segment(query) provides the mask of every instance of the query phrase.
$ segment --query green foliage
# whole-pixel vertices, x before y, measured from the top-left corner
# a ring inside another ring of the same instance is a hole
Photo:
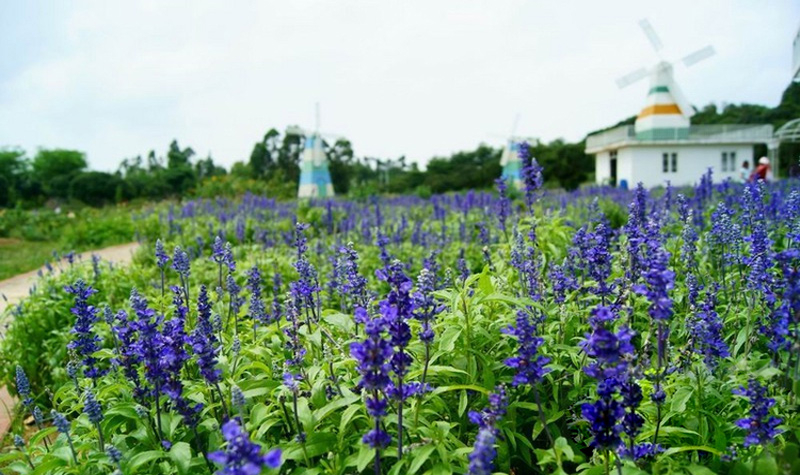
[[[72,198],[93,206],[98,206],[114,202],[119,188],[123,185],[123,181],[117,176],[103,172],[91,171],[78,174],[71,181],[69,187],[69,196]]]
[[[191,250],[190,299],[195,304],[199,285],[218,286],[219,270],[211,259],[209,233],[234,237],[240,217],[245,224],[245,237],[232,248],[238,264],[232,277],[243,287],[246,270],[257,264],[267,280],[279,271],[287,284],[296,280],[295,252],[281,237],[266,245],[254,230],[266,230],[267,237],[287,235],[296,219],[309,224],[309,259],[320,275],[321,314],[299,330],[304,350],[303,379],[296,404],[282,381],[287,355],[287,321],[265,324],[251,320],[247,303],[237,318],[230,316],[228,296],[212,292],[212,313],[221,316],[219,368],[223,376],[219,390],[201,380],[195,360],[188,363],[181,376],[187,400],[203,404],[196,433],[189,429],[165,397],[161,419],[169,450],[155,437],[152,406],[149,418],[139,416],[127,378],[112,366],[115,342],[105,320],[93,324],[104,347],[94,355],[110,373],[95,384],[81,377],[77,384],[93,387],[104,408],[103,434],[124,453],[123,473],[209,473],[200,450],[213,451],[223,446],[219,428],[234,384],[244,392],[247,401],[240,415],[247,434],[261,445],[282,447],[285,463],[283,473],[349,474],[370,472],[375,453],[360,442],[371,423],[356,385],[360,378],[347,348],[365,335],[357,329],[348,302],[328,286],[334,269],[326,250],[340,246],[342,241],[356,240],[360,270],[379,300],[386,296],[387,286],[373,276],[384,265],[373,237],[360,239],[362,230],[328,232],[327,207],[308,202],[266,205],[255,210],[217,197],[188,205],[185,219],[177,208],[167,220],[169,203],[135,215],[136,232],[150,242],[129,268],[106,268],[96,277],[87,263],[66,269],[63,275],[46,276],[13,320],[0,347],[0,377],[13,389],[16,363],[25,368],[40,406],[51,404],[69,416],[80,463],[74,465],[64,435],[52,439],[50,450],[36,441],[53,428],[45,428],[27,442],[39,473],[108,473],[114,468],[97,447],[98,432],[82,413],[83,399],[63,370],[69,355],[72,298],[62,287],[81,276],[99,291],[89,304],[132,313],[127,299],[133,287],[141,291],[155,311],[171,319],[175,314],[170,295],[161,296],[161,277],[151,249],[153,239],[162,238],[170,254],[176,244]],[[601,299],[590,291],[570,291],[563,302],[554,301],[549,269],[569,258],[576,227],[594,225],[598,207],[616,230],[625,223],[624,207],[611,198],[575,200],[554,212],[563,195],[555,193],[536,206],[533,216],[525,210],[513,219],[523,236],[535,230],[534,261],[541,271],[542,294],[535,300],[526,296],[519,271],[510,265],[511,242],[500,235],[486,246],[487,260],[477,233],[478,224],[492,218],[491,207],[449,212],[442,221],[434,220],[430,201],[399,208],[382,201],[384,216],[403,216],[438,234],[441,225],[449,238],[437,247],[441,278],[452,276],[435,294],[443,310],[432,324],[435,334],[427,376],[433,391],[406,402],[405,430],[408,446],[400,462],[391,447],[382,453],[385,474],[465,474],[477,427],[469,422],[468,412],[486,407],[488,393],[498,384],[509,384],[514,372],[503,361],[516,353],[517,343],[504,332],[523,308],[543,315],[538,327],[551,371],[537,387],[508,387],[510,407],[499,426],[497,472],[506,473],[604,475],[604,456],[590,447],[587,423],[580,417],[580,405],[595,397],[596,383],[581,369],[589,363],[578,343],[591,331],[587,319]],[[732,357],[721,359],[717,369],[708,369],[692,350],[687,324],[698,312],[687,302],[686,273],[691,269],[709,282],[720,281],[720,270],[708,239],[710,207],[706,214],[695,265],[680,260],[679,227],[665,226],[665,245],[673,255],[670,266],[679,277],[670,294],[676,313],[670,321],[669,354],[675,369],[662,381],[668,400],[662,408],[659,441],[667,450],[653,459],[621,462],[622,474],[699,475],[737,473],[791,473],[798,464],[797,451],[800,422],[791,375],[782,371],[786,355],[774,359],[753,324],[768,306],[739,298],[746,292],[744,277],[728,277],[717,304]],[[754,376],[768,383],[786,432],[765,449],[742,449],[739,461],[726,462],[721,458],[731,444],[741,444],[744,432],[732,423],[746,414],[748,405],[731,391]],[[643,296],[620,292],[627,312],[620,318],[634,327],[642,372],[651,373],[654,336]],[[388,251],[407,265],[407,274],[416,276],[430,250],[410,243],[411,228],[403,231],[393,225]],[[650,399],[654,383],[642,375],[644,427],[638,441],[652,440],[656,430],[656,406]],[[624,237],[609,249],[615,260],[608,280],[625,286],[628,257]],[[419,381],[425,347],[416,337],[422,325],[411,320],[410,381]],[[4,473],[31,473],[17,450],[0,459]],[[334,208],[334,228],[352,213],[374,214],[374,202],[364,207]],[[777,222],[770,234],[780,250],[788,227]],[[102,233],[87,216],[76,235]],[[461,280],[457,264],[462,248],[471,275]],[[389,434],[397,434],[394,404],[384,422]],[[178,283],[177,274],[167,265],[166,285]],[[591,276],[579,270],[582,286],[594,288]],[[298,423],[308,436],[304,444],[294,439]],[[192,304],[186,330],[191,331],[198,314]],[[269,303],[273,296],[266,279],[263,292]],[[233,337],[241,342],[241,353],[233,354]],[[118,223],[107,221],[106,226],[125,228],[123,215]],[[228,176],[209,179],[210,183],[227,181]]]
[[[85,156],[82,152],[71,150],[57,149],[49,150],[40,148],[32,162],[33,175],[35,179],[42,183],[44,189],[48,196],[63,198],[67,197],[71,180],[88,166]]]

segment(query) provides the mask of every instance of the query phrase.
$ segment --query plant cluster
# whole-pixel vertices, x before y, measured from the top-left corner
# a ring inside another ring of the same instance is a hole
[[[288,204],[250,194],[239,200],[193,200],[135,216],[136,222],[158,223],[135,263],[127,268],[74,266],[44,277],[31,297],[8,311],[14,318],[0,347],[4,381],[22,397],[21,413],[33,416],[33,427],[16,426],[12,443],[0,458],[3,473],[142,473],[443,474],[538,473],[621,474],[798,473],[800,358],[800,192],[795,181],[764,184],[713,183],[710,173],[694,188],[651,193],[600,188],[567,193],[542,190],[541,168],[530,158],[521,200],[513,201],[505,182],[498,182],[498,192],[375,199],[363,204],[338,199]]]

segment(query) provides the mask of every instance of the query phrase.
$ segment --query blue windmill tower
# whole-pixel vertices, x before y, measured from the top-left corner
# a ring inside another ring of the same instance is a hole
[[[319,107],[317,103],[316,112],[316,127],[314,131],[310,131],[294,126],[287,128],[286,133],[303,136],[305,140],[300,162],[300,176],[298,192],[298,198],[327,198],[335,196],[329,170],[327,157],[324,149],[323,136],[319,131]]]
[[[503,169],[501,177],[509,183],[519,189],[522,187],[522,169],[523,165],[519,156],[520,145],[525,142],[532,146],[538,143],[537,139],[533,138],[516,136],[515,134],[519,119],[519,113],[515,118],[511,133],[507,139],[506,145],[502,151],[501,160],[501,165]]]

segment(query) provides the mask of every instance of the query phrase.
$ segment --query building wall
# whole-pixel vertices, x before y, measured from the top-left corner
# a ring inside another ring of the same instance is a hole
[[[595,176],[597,184],[605,184],[609,183],[610,177],[610,160],[608,151],[604,151],[599,153],[595,155]]]
[[[742,162],[747,160],[752,171],[753,161],[753,147],[749,145],[740,145],[675,145],[626,147],[618,151],[618,180],[627,180],[629,188],[641,181],[646,188],[664,186],[668,180],[674,186],[695,185],[710,167],[713,172],[714,181],[718,182],[729,178],[737,180]],[[735,164],[729,158],[727,171],[722,172],[722,152],[735,153]],[[671,153],[677,153],[677,172],[672,172]],[[668,172],[663,171],[663,153],[669,153]]]

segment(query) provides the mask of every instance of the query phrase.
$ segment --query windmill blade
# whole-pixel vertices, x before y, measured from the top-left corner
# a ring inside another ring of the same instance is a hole
[[[683,64],[687,67],[689,67],[714,55],[716,52],[713,46],[709,45],[686,56],[681,60]]]
[[[645,68],[641,68],[639,69],[619,78],[615,82],[619,88],[623,88],[644,78],[649,75],[649,71]]]
[[[663,48],[663,44],[650,23],[646,18],[639,21],[640,26],[649,40],[656,52],[659,52]]]
[[[518,112],[515,116],[510,135],[513,136],[515,135],[520,119],[520,115]]]
[[[674,80],[670,74],[668,81],[667,87],[670,92],[675,100],[683,115],[687,118],[691,118],[694,114],[694,110],[693,108],[682,92],[682,91]]]

